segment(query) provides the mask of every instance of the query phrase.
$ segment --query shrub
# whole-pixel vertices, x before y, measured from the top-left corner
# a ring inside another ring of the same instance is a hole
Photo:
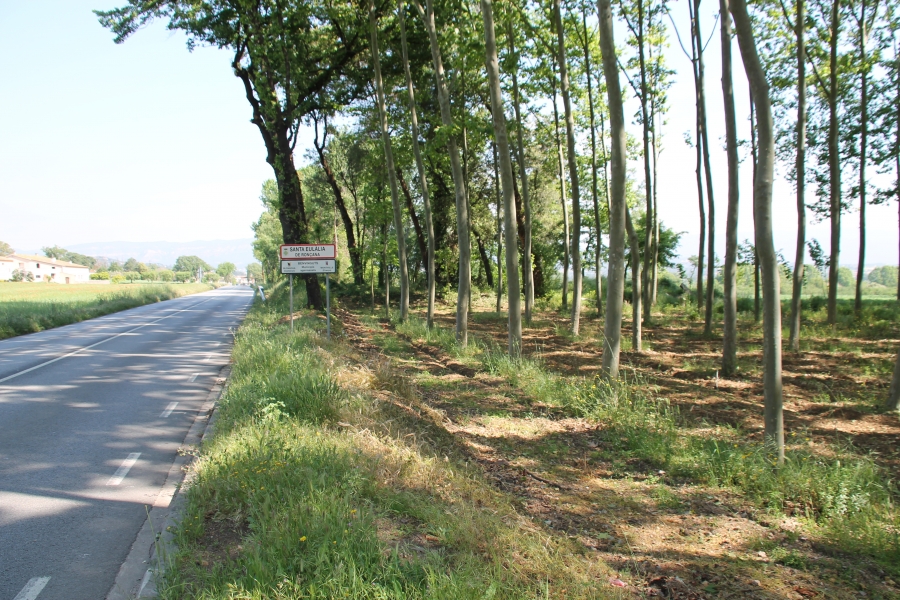
[[[110,275],[108,271],[99,271],[90,275],[90,280],[110,280]]]

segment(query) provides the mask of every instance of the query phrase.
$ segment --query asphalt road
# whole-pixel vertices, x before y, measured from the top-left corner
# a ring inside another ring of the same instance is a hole
[[[147,515],[147,507],[157,497],[184,438],[222,368],[229,363],[233,335],[253,299],[250,287],[230,287],[145,306],[77,324],[0,342],[0,600],[99,600],[105,598]]]

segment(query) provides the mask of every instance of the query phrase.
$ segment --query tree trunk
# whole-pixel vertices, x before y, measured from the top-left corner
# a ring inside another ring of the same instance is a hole
[[[592,80],[593,76],[591,67],[589,42],[590,40],[586,20],[587,10],[585,6],[582,11],[583,39],[583,50],[585,62],[585,75],[587,83],[587,90],[589,113],[589,121],[591,140],[591,161],[592,195],[596,241],[595,246],[594,265],[596,282],[595,287],[598,317],[602,314],[602,283],[600,271],[600,266],[602,242],[602,236],[598,192],[597,161],[594,101],[593,99]]]
[[[400,279],[400,318],[403,322],[408,318],[409,298],[409,281],[404,230],[390,134],[388,127],[380,65],[377,30],[377,18],[375,12],[374,0],[370,0],[369,9],[371,48],[381,132],[385,154],[385,167],[387,171],[390,186],[394,226],[397,238]]]
[[[354,284],[363,285],[363,269],[361,252],[357,244],[353,223],[346,206],[340,186],[330,165],[325,154],[327,133],[327,121],[323,121],[324,131],[321,146],[318,142],[318,118],[314,116],[313,120],[315,133],[313,142],[327,180],[333,192],[336,204],[339,211],[347,240],[348,251],[351,259],[351,268]]]
[[[503,279],[502,274],[502,227],[501,196],[499,168],[499,162],[496,142],[494,140],[492,147],[494,174],[494,179],[496,210],[497,248],[497,262],[498,274],[497,283],[496,306],[495,310],[498,314],[501,310],[502,298],[502,283]]]
[[[706,237],[706,218],[705,201],[703,189],[703,168],[702,164],[703,148],[703,128],[700,109],[700,82],[697,64],[697,57],[698,49],[702,43],[695,25],[695,17],[694,0],[689,0],[688,5],[691,23],[692,57],[693,73],[695,85],[695,94],[696,130],[695,136],[696,168],[695,172],[697,184],[700,222],[699,238],[699,246],[697,260],[697,306],[699,311],[703,306],[704,300],[704,280]]]
[[[607,286],[607,306],[604,328],[604,345],[602,357],[602,370],[609,379],[618,378],[621,341],[621,326],[623,309],[626,215],[626,183],[627,155],[624,113],[613,32],[611,0],[597,0],[601,50],[604,76],[607,84],[607,98],[610,115],[611,133],[611,169],[609,202],[610,206],[609,216],[610,234]]]
[[[860,28],[860,46],[861,76],[860,106],[861,114],[860,119],[861,133],[860,137],[859,192],[859,249],[854,308],[857,319],[861,313],[861,305],[862,285],[864,273],[866,236],[866,175],[868,124],[868,73],[866,45],[867,41],[866,0],[860,0],[861,13]]]
[[[898,354],[893,374],[892,381],[887,401],[885,407],[887,411],[900,411],[900,352]]]
[[[571,105],[564,34],[561,12],[560,0],[554,0],[554,14],[556,22],[557,36],[557,57],[566,124],[566,130],[573,224],[573,230],[571,238],[571,249],[573,280],[573,291],[571,321],[571,330],[574,335],[578,335],[580,328],[581,299],[582,291],[582,274],[580,245],[581,235],[580,185],[578,175],[574,118]]]
[[[459,252],[459,279],[456,318],[456,341],[463,347],[467,346],[468,320],[468,309],[471,292],[470,284],[471,274],[471,255],[468,222],[467,200],[458,147],[452,134],[447,142],[454,182],[457,214],[457,225]],[[449,97],[440,50],[437,37],[432,0],[426,0],[424,19],[428,31],[435,72],[442,123],[449,130],[454,130]]]
[[[657,183],[659,151],[657,141],[657,133],[655,128],[656,116],[656,102],[655,95],[651,102],[651,120],[654,124],[651,134],[651,144],[653,161],[652,176],[654,182],[652,207],[653,215],[652,223],[653,241],[650,260],[651,270],[649,275],[650,285],[648,292],[649,303],[646,313],[648,320],[650,316],[650,306],[656,305],[657,300],[659,240],[660,232],[658,206],[658,187]]]
[[[630,214],[630,210],[626,209],[626,227],[631,250],[632,288],[632,350],[635,352],[642,352],[642,314],[641,310],[642,288],[641,258],[638,250],[640,242],[633,224]]]
[[[475,238],[476,246],[478,249],[482,268],[484,271],[488,287],[493,287],[494,281],[492,269],[492,265],[484,239],[477,228],[473,226],[472,230],[472,234]]]
[[[428,244],[415,208],[411,192],[407,185],[401,169],[398,167],[395,168],[397,179],[404,196],[406,206],[410,216],[416,234],[416,238],[419,249],[420,255],[424,258],[428,256]]]
[[[796,143],[797,149],[795,169],[796,173],[797,237],[795,260],[792,278],[792,289],[789,346],[792,351],[799,352],[799,341],[802,305],[802,286],[803,282],[806,238],[805,195],[806,115],[806,91],[805,22],[805,0],[797,0],[797,11],[795,29],[797,44],[797,120]]]
[[[753,33],[753,26],[744,0],[731,0],[730,6],[744,65],[750,84],[757,111],[759,143],[759,161],[754,190],[754,213],[756,247],[761,259],[764,288],[764,385],[765,401],[764,420],[766,441],[774,445],[778,464],[782,466],[784,459],[783,398],[782,391],[781,321],[780,282],[772,232],[772,192],[775,148],[774,131],[767,78],[758,56]]]
[[[653,221],[652,192],[655,182],[652,178],[652,158],[650,144],[650,130],[653,125],[650,120],[648,107],[650,94],[647,82],[647,74],[645,54],[646,38],[644,32],[645,21],[643,0],[637,0],[638,15],[637,32],[634,32],[637,39],[640,81],[640,100],[642,124],[642,135],[645,188],[645,237],[643,251],[643,270],[634,270],[632,277],[633,281],[637,272],[641,271],[641,290],[650,290],[647,280],[647,273],[649,272],[653,233]],[[650,304],[644,296],[645,291],[637,298],[633,292],[632,301],[640,309],[643,302],[643,315],[649,322],[650,316]],[[639,246],[632,247],[632,255],[638,253],[640,262],[641,251]]]
[[[494,132],[499,158],[504,206],[508,307],[508,349],[511,357],[520,357],[522,346],[521,317],[521,296],[518,269],[518,246],[516,240],[516,210],[514,198],[512,166],[502,99],[499,74],[499,66],[495,35],[491,0],[481,0],[485,37],[486,63],[491,101]]]
[[[702,124],[701,130],[707,201],[708,205],[707,218],[707,244],[706,297],[704,327],[704,331],[708,336],[712,331],[712,323],[714,299],[715,269],[715,208],[712,178],[705,97],[705,70],[703,58],[703,42],[700,27],[700,21],[699,10],[700,0],[694,0],[695,6],[694,11],[695,25],[697,40],[697,55],[699,90],[699,116]]]
[[[420,147],[417,114],[414,89],[409,64],[405,20],[404,0],[400,0],[398,7],[401,35],[402,55],[408,90],[412,132],[412,142],[419,180],[420,189],[423,199],[425,223],[427,238],[426,271],[427,275],[427,327],[432,330],[434,323],[434,314],[436,289],[435,274],[435,239],[430,194]]]
[[[839,16],[840,0],[833,0],[831,24],[829,89],[828,95],[829,113],[829,130],[828,149],[829,155],[831,240],[829,274],[829,289],[827,303],[827,322],[831,325],[836,324],[836,312],[840,243],[841,197],[841,181],[839,147],[839,122],[837,112],[838,106],[838,68]]]
[[[569,264],[570,236],[568,210],[566,199],[565,170],[565,165],[559,125],[559,118],[556,100],[556,93],[555,80],[554,78],[553,106],[556,142],[558,153],[558,168],[560,188],[560,199],[563,215],[564,252],[563,261],[562,290],[562,310],[568,309],[568,280]]]
[[[724,101],[726,133],[726,148],[728,164],[728,201],[726,231],[726,249],[724,271],[723,353],[722,364],[723,375],[730,376],[736,372],[737,362],[737,310],[736,271],[738,236],[739,183],[736,115],[733,88],[731,42],[732,44],[731,21],[728,5],[729,0],[719,0],[722,62],[722,86]]]
[[[757,133],[757,123],[752,91],[751,89],[750,96],[751,147],[752,173],[752,179],[755,190],[757,176],[758,158]],[[757,324],[760,320],[761,311],[760,294],[760,276],[759,256],[754,242],[753,251],[754,293],[754,319]]]
[[[535,296],[534,289],[534,276],[532,262],[532,220],[529,187],[526,166],[524,146],[524,131],[520,111],[520,100],[517,73],[519,61],[514,49],[514,42],[512,22],[510,21],[508,28],[509,50],[511,55],[515,55],[516,61],[512,71],[513,97],[513,104],[516,123],[516,142],[517,159],[522,186],[522,192],[524,219],[524,233],[522,274],[524,278],[525,304],[525,322],[531,324]]]

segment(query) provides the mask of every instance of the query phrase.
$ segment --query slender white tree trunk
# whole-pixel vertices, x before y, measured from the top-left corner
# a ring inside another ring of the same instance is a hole
[[[621,327],[623,307],[625,256],[626,204],[625,193],[627,157],[624,112],[613,32],[611,0],[598,0],[600,39],[604,76],[607,83],[607,95],[611,128],[611,169],[609,202],[610,206],[610,236],[607,287],[607,306],[604,329],[604,346],[602,358],[602,369],[609,378],[618,378],[621,340]]]
[[[720,12],[720,30],[722,61],[722,87],[724,100],[726,133],[726,147],[728,166],[728,199],[726,229],[726,249],[724,269],[723,352],[722,363],[722,371],[725,376],[730,376],[735,373],[737,365],[737,308],[736,272],[738,237],[739,180],[739,163],[737,145],[737,132],[732,73],[731,30],[731,18],[728,6],[729,0],[719,0]]]
[[[574,118],[571,105],[565,43],[561,12],[560,0],[554,0],[554,14],[556,22],[558,51],[557,55],[560,77],[560,84],[563,100],[566,125],[568,157],[573,223],[573,230],[571,238],[571,249],[573,280],[573,293],[571,319],[571,330],[574,335],[578,335],[580,327],[582,284],[581,253],[580,249],[581,227],[580,195],[575,138]]]
[[[414,89],[410,69],[408,55],[408,48],[405,24],[405,0],[400,0],[398,7],[398,15],[400,23],[402,50],[402,55],[408,90],[412,132],[412,143],[419,177],[420,189],[423,197],[424,211],[428,244],[426,262],[427,284],[428,288],[427,293],[427,325],[429,329],[433,328],[434,322],[435,288],[435,244],[430,195],[419,142],[419,133]]]
[[[409,298],[409,280],[406,253],[405,237],[392,149],[386,114],[383,85],[380,66],[377,30],[377,19],[374,6],[374,1],[370,0],[369,13],[371,44],[371,48],[381,131],[385,154],[385,162],[390,185],[392,203],[394,226],[397,238],[401,294],[400,302],[401,320],[406,320],[408,316]]]
[[[471,254],[466,190],[459,151],[455,138],[451,134],[448,138],[447,144],[454,184],[457,215],[457,226],[459,253],[459,276],[456,321],[456,341],[464,348],[467,344],[469,303],[471,292]],[[454,126],[451,111],[449,95],[437,35],[432,0],[427,0],[424,12],[418,4],[418,9],[423,15],[428,32],[435,72],[442,123],[448,129],[452,131]]]
[[[772,190],[774,170],[775,140],[768,81],[757,52],[753,31],[745,0],[731,0],[730,5],[743,61],[757,110],[757,125],[759,140],[759,155],[754,191],[754,211],[756,248],[760,258],[763,283],[764,327],[764,392],[765,396],[764,419],[766,440],[774,445],[779,466],[784,462],[784,446],[782,370],[780,281],[772,231]]]
[[[516,209],[514,197],[514,184],[511,160],[499,74],[499,66],[493,18],[492,0],[481,0],[481,4],[484,27],[486,56],[485,60],[491,100],[492,117],[499,161],[504,208],[508,306],[508,348],[510,356],[520,357],[522,344],[521,321],[521,297],[518,270],[518,247],[516,237]]]

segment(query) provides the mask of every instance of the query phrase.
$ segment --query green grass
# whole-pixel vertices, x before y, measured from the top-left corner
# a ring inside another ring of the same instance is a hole
[[[371,371],[342,359],[346,346],[322,339],[315,314],[295,320],[295,334],[277,320],[284,312],[284,288],[275,288],[267,303],[256,303],[235,337],[233,372],[221,401],[214,434],[203,447],[188,488],[186,513],[176,533],[177,548],[160,586],[160,598],[293,598],[452,599],[573,597],[594,598],[617,597],[594,589],[603,566],[579,556],[570,540],[551,538],[518,514],[508,499],[485,483],[478,473],[416,441],[418,437],[435,435],[431,422],[415,420],[408,411],[390,412],[394,406],[369,390],[387,390],[406,402],[415,396],[386,362]]]
[[[653,387],[639,376],[628,374],[620,381],[572,379],[549,372],[537,361],[529,359],[511,359],[498,348],[482,354],[482,363],[488,371],[503,378],[543,403],[565,407],[602,425],[605,451],[610,460],[639,459],[674,476],[709,485],[736,489],[765,510],[798,515],[830,545],[841,551],[863,553],[876,559],[895,574],[900,574],[900,516],[894,501],[900,496],[890,473],[883,472],[869,457],[860,455],[849,448],[836,448],[831,458],[806,451],[798,437],[789,434],[786,462],[782,468],[774,468],[769,447],[743,441],[746,434],[736,428],[716,427],[712,436],[707,428],[702,435],[693,435],[679,412],[664,399],[656,396]]]
[[[0,339],[36,332],[89,319],[135,307],[212,289],[208,284],[161,284],[143,285],[122,284],[99,285],[81,284],[63,285],[44,283],[14,283],[0,282]]]

